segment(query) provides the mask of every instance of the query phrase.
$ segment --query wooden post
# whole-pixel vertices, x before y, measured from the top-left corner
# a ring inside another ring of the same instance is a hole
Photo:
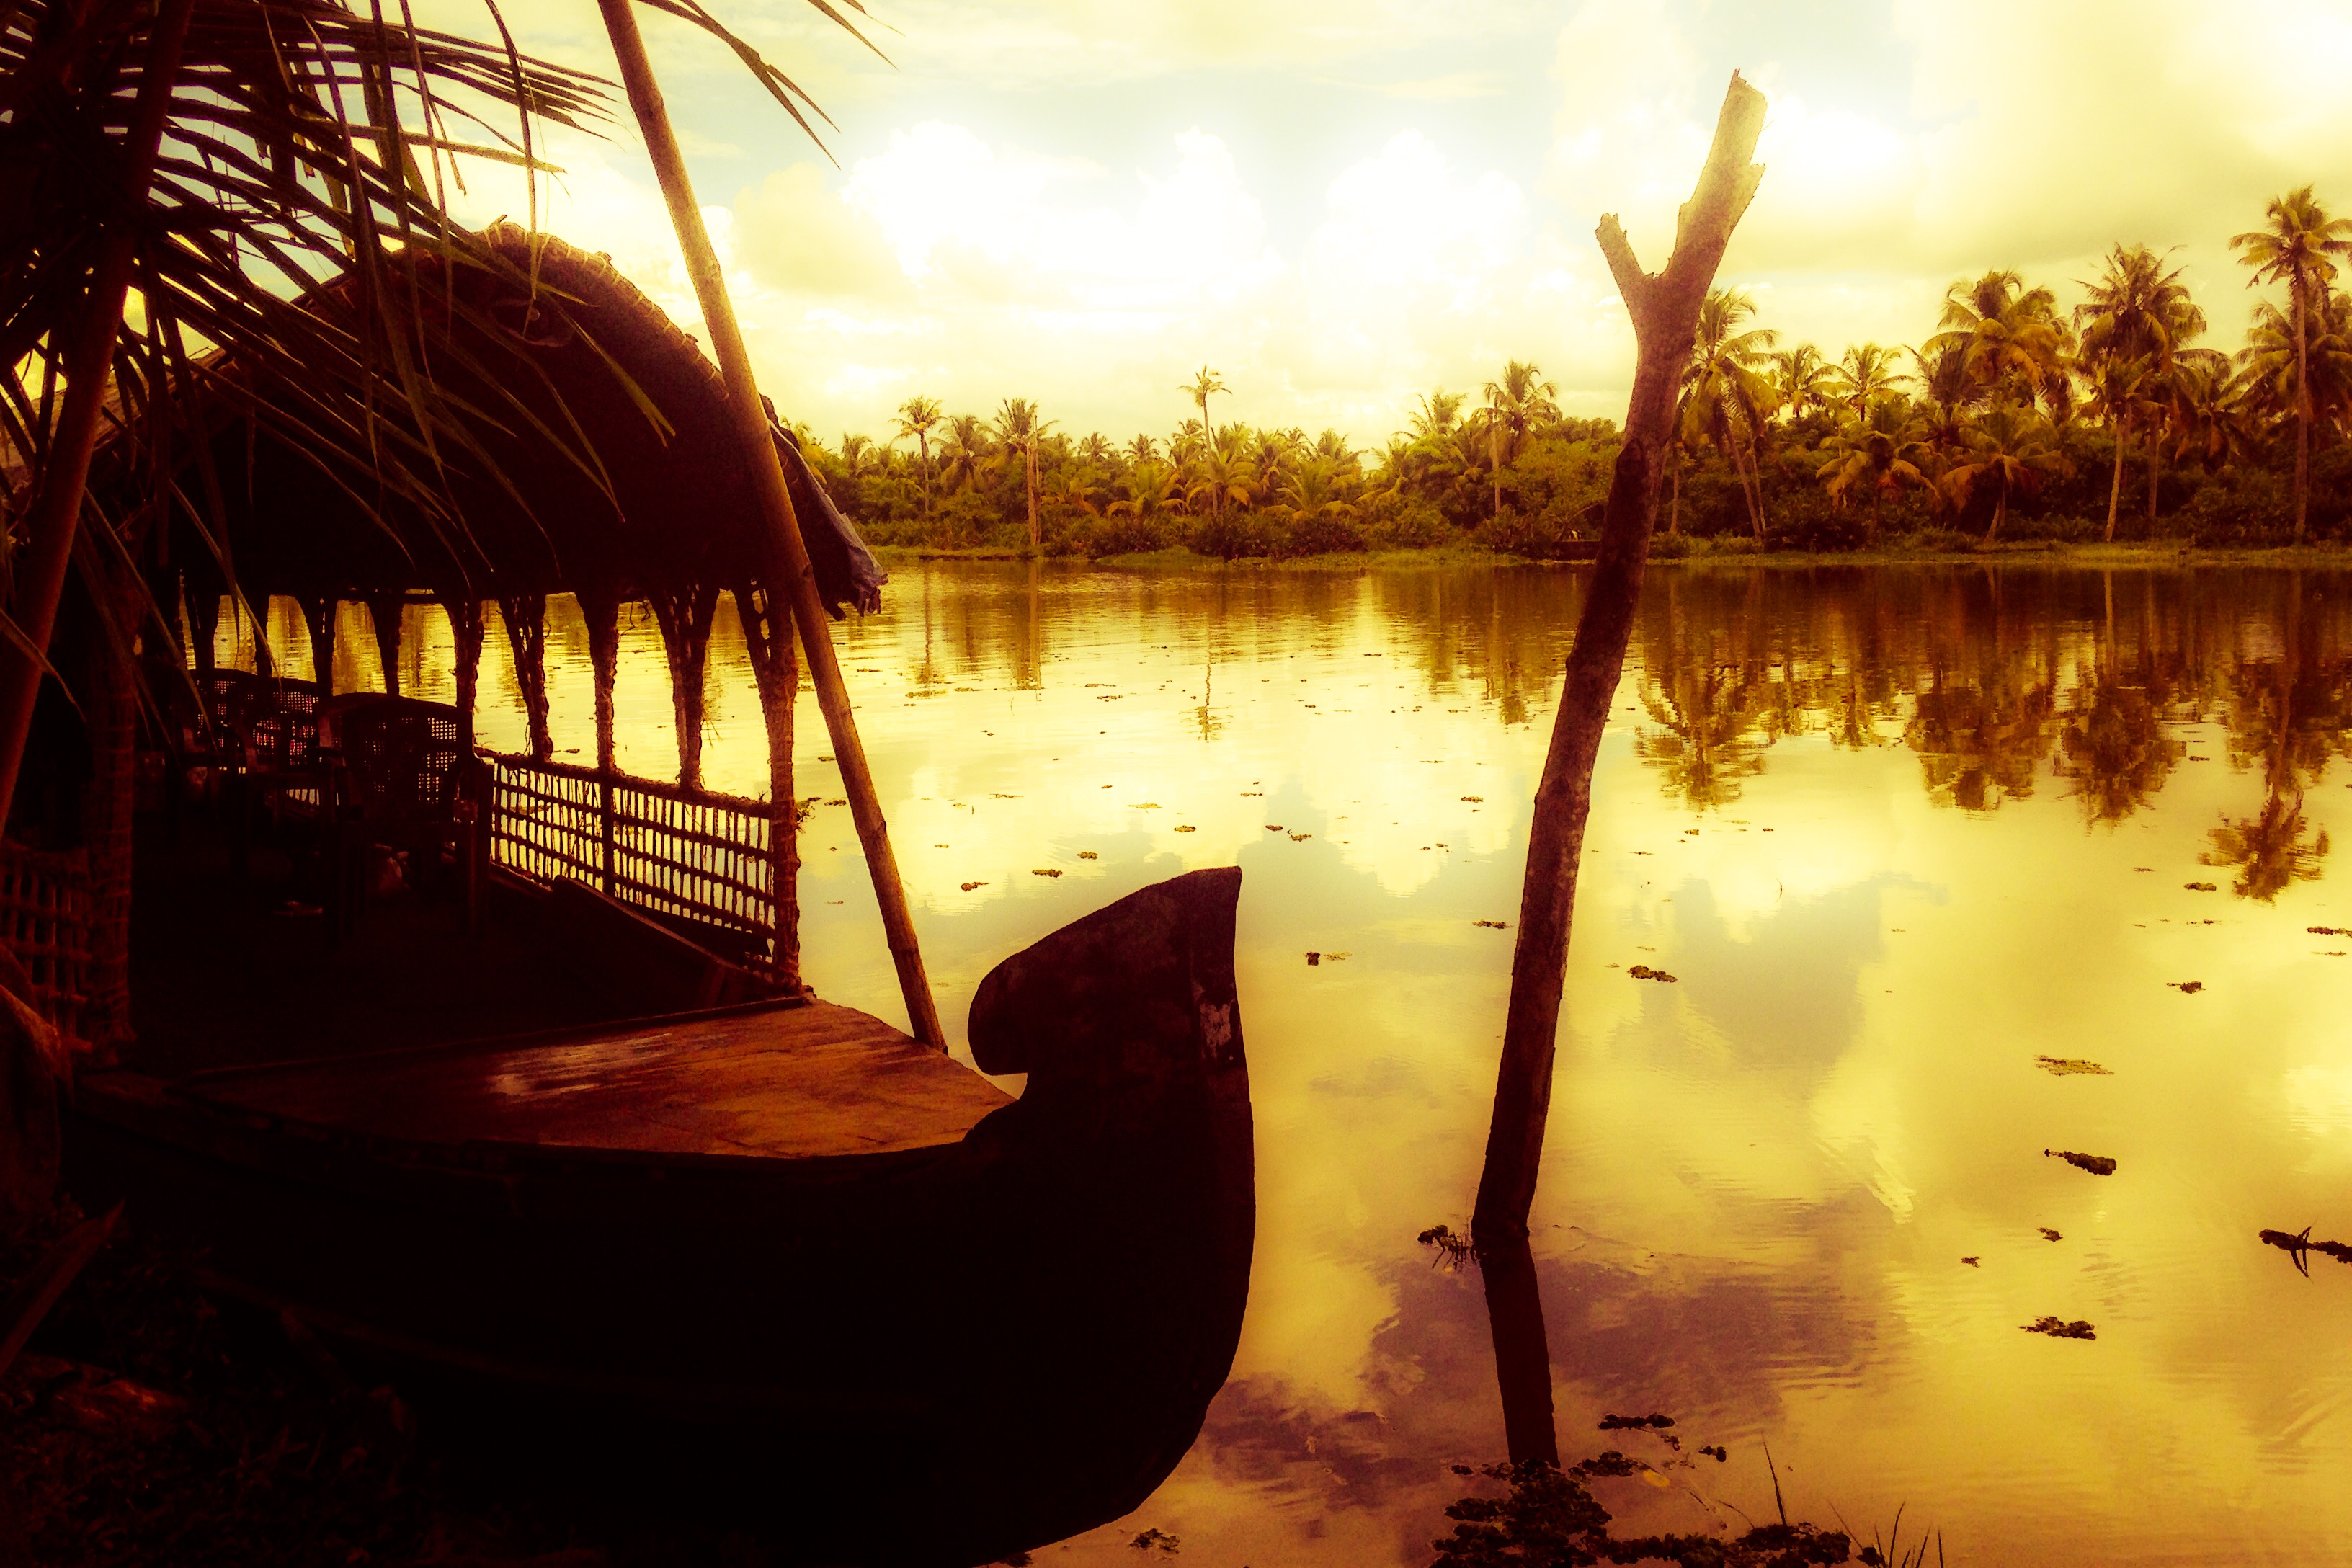
[[[648,595],[663,637],[672,689],[676,745],[679,760],[678,782],[687,788],[702,788],[701,756],[705,711],[704,690],[709,635],[719,591],[715,586],[695,585],[680,591],[658,591]]]
[[[378,647],[385,693],[394,696],[401,695],[399,663],[404,595],[397,593],[370,595],[364,601],[370,612],[374,638]]]
[[[596,763],[599,785],[600,872],[602,890],[609,897],[614,894],[614,776],[615,769],[615,728],[614,689],[617,677],[619,598],[606,590],[582,590],[577,595],[585,621],[591,652],[596,732]]]
[[[193,575],[183,579],[184,609],[187,623],[192,667],[199,675],[211,674],[216,664],[216,632],[221,597],[219,594],[201,585]]]
[[[84,312],[68,343],[51,345],[66,361],[66,386],[58,419],[20,533],[25,543],[14,571],[13,617],[25,643],[47,654],[83,506],[114,354],[149,202],[150,188],[194,0],[161,0],[156,11],[123,151],[121,185],[96,198],[120,206],[111,231],[95,264]],[[5,821],[13,804],[43,675],[42,663],[13,640],[0,641],[0,822]]]
[[[1757,189],[1764,170],[1750,161],[1765,116],[1766,98],[1734,73],[1694,196],[1680,211],[1675,248],[1662,274],[1644,274],[1615,216],[1603,216],[1596,236],[1626,304],[1637,341],[1637,366],[1623,439],[1612,475],[1596,562],[1567,665],[1563,693],[1535,801],[1504,1044],[1490,1131],[1474,1215],[1474,1236],[1483,1248],[1526,1236],[1547,1122],[1566,957],[1594,761],[1623,667],[1671,445],[1676,396],[1692,349],[1697,315],[1734,229]]]
[[[758,494],[777,561],[774,577],[786,590],[871,877],[913,1035],[940,1049],[946,1047],[874,781],[862,745],[808,556],[731,303],[629,0],[598,0],[625,88],[666,198],[728,392],[729,411]]]
[[[798,677],[792,631],[779,597],[760,583],[745,583],[733,591],[760,693],[769,749],[770,793],[770,848],[774,936],[772,960],[778,978],[797,987],[799,982],[797,877],[800,861],[797,840],[798,812],[793,792],[794,703]]]
[[[339,601],[335,595],[305,595],[301,600],[313,655],[314,679],[322,697],[333,695],[333,656],[335,637],[335,620]]]
[[[520,691],[526,707],[529,751],[534,762],[545,763],[553,757],[545,668],[545,595],[540,594],[502,595],[499,601]]]
[[[455,652],[456,705],[461,713],[466,744],[470,748],[474,743],[480,661],[486,632],[486,620],[481,604],[471,588],[462,587],[441,595],[441,602],[451,625]]]

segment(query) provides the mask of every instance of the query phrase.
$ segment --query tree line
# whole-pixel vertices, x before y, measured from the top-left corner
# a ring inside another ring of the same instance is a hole
[[[2208,315],[2166,256],[2140,244],[2113,247],[2070,311],[2051,287],[2002,268],[1950,285],[1933,331],[1915,345],[1851,344],[1833,360],[1811,342],[1784,345],[1744,289],[1717,289],[1707,298],[1681,393],[1662,550],[1856,549],[1892,540],[1955,550],[2010,539],[2176,538],[2212,544],[2301,542],[2343,531],[2352,503],[2352,294],[2337,287],[2338,258],[2352,252],[2352,219],[2333,216],[2307,185],[2269,202],[2258,225],[2229,241],[2252,284],[2265,289],[2242,347],[2231,353],[2207,344]],[[1166,436],[1072,435],[1025,398],[1005,398],[992,416],[946,414],[936,398],[909,397],[884,439],[847,433],[833,450],[797,432],[843,508],[878,542],[1104,555],[1180,547],[1223,558],[1469,543],[1526,556],[1560,555],[1595,531],[1617,445],[1613,422],[1567,416],[1538,365],[1513,359],[1475,395],[1432,390],[1380,449],[1361,450],[1341,434],[1215,421],[1212,400],[1234,395],[1208,365],[1179,387],[1192,413]]]

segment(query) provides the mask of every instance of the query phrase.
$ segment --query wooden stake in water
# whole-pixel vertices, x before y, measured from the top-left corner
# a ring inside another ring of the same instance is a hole
[[[1765,116],[1766,98],[1734,73],[1694,196],[1679,212],[1675,248],[1662,274],[1643,274],[1615,216],[1604,216],[1596,233],[1637,333],[1637,367],[1625,430],[1607,500],[1598,555],[1569,658],[1564,689],[1535,802],[1498,1084],[1473,1222],[1480,1248],[1526,1237],[1548,1115],[1565,963],[1595,758],[1623,666],[1674,429],[1675,403],[1693,347],[1696,318],[1735,227],[1757,189],[1764,170],[1750,161]]]
[[[754,480],[776,560],[840,768],[854,821],[866,858],[913,1034],[940,1049],[945,1044],[877,792],[856,728],[811,564],[719,263],[706,227],[629,0],[599,0],[625,89],[667,201],[725,384],[730,417]]]

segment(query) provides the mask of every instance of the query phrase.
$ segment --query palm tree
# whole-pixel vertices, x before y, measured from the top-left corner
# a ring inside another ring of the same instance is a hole
[[[1778,412],[1786,413],[1793,421],[1827,407],[1837,384],[1836,371],[1824,360],[1816,345],[1807,342],[1767,356],[1773,368],[1773,390]]]
[[[2170,401],[2169,422],[2173,438],[2169,456],[2175,463],[2194,460],[2209,473],[2244,450],[2249,442],[2242,384],[2230,374],[2226,358],[2218,354],[2193,358],[2184,356],[2167,391]],[[2292,364],[2291,345],[2284,356]]]
[[[1485,424],[1489,443],[1489,459],[1494,471],[1494,514],[1498,517],[1501,507],[1501,466],[1514,460],[1535,423],[1557,421],[1560,416],[1555,400],[1558,389],[1552,382],[1541,379],[1538,368],[1531,362],[1507,361],[1500,379],[1485,384]]]
[[[2284,281],[2288,286],[2295,368],[2296,457],[2294,481],[2294,538],[2298,544],[2305,536],[2309,480],[2309,436],[2313,409],[2308,356],[2308,323],[2315,305],[2324,303],[2336,271],[2334,258],[2352,250],[2352,219],[2329,218],[2308,184],[2273,200],[2265,210],[2266,226],[2232,237],[2229,243],[2252,272],[2250,283]]]
[[[1881,397],[1862,418],[1848,420],[1822,444],[1822,458],[1816,471],[1833,500],[1843,506],[1857,487],[1866,491],[1872,502],[1867,535],[1873,543],[1878,539],[1882,504],[1887,495],[1928,483],[1920,465],[1928,459],[1924,427],[1899,398]]]
[[[2047,287],[2026,288],[2021,274],[2009,268],[1989,271],[1974,282],[1958,281],[1948,288],[1937,337],[1929,339],[1930,349],[1954,343],[1962,347],[1979,395],[1986,400],[2013,399],[2040,400],[2055,411],[2063,405],[2068,335],[2058,316],[2055,296]]]
[[[919,442],[923,481],[924,512],[928,521],[932,510],[932,475],[929,441],[930,433],[940,423],[942,416],[941,406],[937,399],[918,395],[908,399],[898,410],[895,429],[899,438],[911,437]]]
[[[1981,415],[1967,434],[1967,454],[1946,474],[1944,483],[1961,503],[1972,498],[1986,485],[1993,486],[1996,497],[1995,512],[1984,539],[1988,545],[1996,540],[2012,494],[2034,492],[2047,475],[2062,470],[2066,464],[2049,422],[2025,405],[2000,402]]]
[[[2074,312],[2085,379],[2103,380],[2102,364],[2116,360],[2146,362],[2145,395],[2136,416],[2147,426],[2147,517],[2152,526],[2157,514],[2161,444],[2158,427],[2169,406],[2163,394],[2189,343],[2207,329],[2206,316],[2191,299],[2178,269],[2166,270],[2161,258],[2146,246],[2116,246],[2105,258],[2099,279],[2084,285],[2086,297]],[[2119,495],[2119,476],[2111,502],[2107,538],[2112,541]],[[2112,426],[2120,444],[2124,426]]]
[[[1041,546],[1038,452],[1039,441],[1052,422],[1039,420],[1037,405],[1029,399],[1005,398],[993,423],[999,462],[1018,458],[1022,466],[1027,506],[1029,544],[1034,551]]]
[[[1101,493],[1100,488],[1081,471],[1065,470],[1056,479],[1048,499],[1054,503],[1087,515],[1100,515],[1097,501]]]
[[[977,415],[961,415],[950,417],[940,453],[942,477],[950,490],[969,489],[989,465],[994,447],[984,423]]]
[[[1124,447],[1125,456],[1131,464],[1139,465],[1159,461],[1160,454],[1156,438],[1147,434],[1138,434]]]
[[[1125,497],[1111,501],[1106,510],[1110,516],[1129,516],[1141,521],[1185,510],[1180,478],[1173,468],[1154,459],[1139,462],[1129,477]]]
[[[2084,369],[2095,416],[2107,426],[2115,440],[2114,472],[2104,542],[2113,542],[2117,524],[2122,475],[2126,447],[2126,431],[2133,423],[2145,421],[2151,426],[2149,441],[2151,455],[2157,447],[2153,426],[2156,405],[2150,395],[2157,370],[2149,355],[2126,357],[2110,350],[2093,359],[2086,355]]]
[[[1743,290],[1715,289],[1706,296],[1699,312],[1683,403],[1686,440],[1708,439],[1725,458],[1738,477],[1756,536],[1761,540],[1764,531],[1759,474],[1755,466],[1757,434],[1774,396],[1764,369],[1778,334],[1764,329],[1738,330],[1756,311],[1752,297]]]
[[[1922,437],[1931,460],[1933,477],[1939,477],[1954,454],[1962,447],[1969,422],[1965,409],[1972,392],[1965,345],[1948,343],[1935,349],[1915,348],[1910,351],[1917,368],[1913,379],[1920,388],[1922,405],[1931,413]]]
[[[1832,374],[1830,384],[1855,418],[1864,417],[1870,403],[1899,384],[1906,378],[1896,369],[1898,350],[1870,342],[1848,347]]]
[[[1212,395],[1229,393],[1219,374],[1204,363],[1191,384],[1178,388],[1193,400],[1200,411],[1201,424],[1204,430],[1209,427],[1208,399]]]
[[[1451,436],[1459,421],[1465,399],[1464,395],[1446,393],[1441,388],[1421,396],[1420,408],[1409,417],[1410,435],[1416,440],[1441,439]]]

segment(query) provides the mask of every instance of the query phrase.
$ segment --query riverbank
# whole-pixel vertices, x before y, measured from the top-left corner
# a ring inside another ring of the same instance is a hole
[[[2029,541],[1957,549],[1895,541],[1874,549],[1835,552],[1762,551],[1738,548],[1747,541],[1734,538],[1727,549],[1706,538],[1675,541],[1660,538],[1650,561],[1653,567],[1706,568],[1727,567],[1811,568],[1876,565],[2002,565],[2121,570],[2217,566],[2352,570],[2352,549],[2334,541],[2294,546],[2200,547],[2184,541],[2093,543]],[[1180,548],[1090,559],[1077,556],[1042,557],[1047,563],[1129,573],[1332,574],[1506,565],[1575,568],[1590,562],[1537,561],[1463,542],[1433,548],[1355,552],[1283,558],[1252,557],[1224,560]],[[878,547],[874,553],[887,568],[910,567],[935,562],[1013,563],[1034,558],[1020,551]]]

